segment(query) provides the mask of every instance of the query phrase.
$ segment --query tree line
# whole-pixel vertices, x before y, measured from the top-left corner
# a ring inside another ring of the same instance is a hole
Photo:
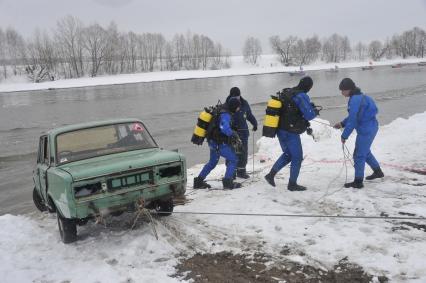
[[[55,28],[51,32],[36,30],[30,38],[26,39],[10,26],[4,30],[0,27],[0,80],[17,75],[26,75],[34,82],[64,78],[76,78],[86,76],[94,77],[105,74],[117,74],[158,71],[199,70],[229,68],[231,52],[223,47],[219,42],[215,42],[206,35],[188,32],[185,34],[177,33],[169,41],[160,33],[148,33],[120,32],[113,21],[106,28],[96,23],[86,26],[77,17],[67,16],[58,21]],[[359,42],[352,46],[348,37],[337,34],[321,39],[315,35],[304,39],[293,35],[282,39],[277,35],[269,38],[270,47],[283,65],[305,65],[319,60],[336,63],[348,60],[378,60],[382,58],[407,57],[411,56],[424,58],[426,43],[426,32],[418,26],[401,34],[396,34],[384,41],[374,40],[367,44]],[[256,65],[262,52],[260,39],[250,36],[245,40],[242,52],[246,62]]]
[[[348,60],[364,60],[369,59],[377,61],[383,58],[390,59],[397,57],[407,58],[411,56],[420,58],[424,58],[426,46],[426,31],[418,27],[406,31],[401,34],[396,34],[384,41],[374,40],[367,44],[359,42],[352,46],[348,37],[337,34],[334,34],[321,40],[316,35],[304,39],[294,36],[289,36],[283,39],[276,35],[269,38],[269,42],[272,49],[282,64],[287,66],[292,65],[304,65],[314,62],[319,59],[328,63],[332,62],[336,63]],[[245,61],[255,65],[262,51],[261,45],[259,40],[253,37],[248,37],[244,43],[243,52]]]
[[[0,80],[9,76],[26,74],[32,81],[37,82],[62,78],[76,78],[88,75],[94,77],[104,74],[116,74],[159,71],[167,70],[172,71],[179,70],[218,69],[230,67],[230,51],[226,50],[219,42],[215,42],[206,35],[188,32],[184,34],[176,33],[171,40],[167,40],[161,33],[149,33],[119,32],[116,24],[112,21],[106,29],[97,23],[86,26],[77,18],[72,16],[66,16],[57,22],[56,26],[51,34],[45,31],[36,30],[30,39],[24,39],[14,28],[0,29]]]

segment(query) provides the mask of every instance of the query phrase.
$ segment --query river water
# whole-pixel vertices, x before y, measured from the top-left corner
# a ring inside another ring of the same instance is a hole
[[[254,133],[256,141],[260,136],[262,122],[267,100],[280,89],[296,85],[301,78],[284,73],[271,74],[158,82],[81,88],[9,93],[0,93],[0,215],[7,213],[26,213],[33,210],[31,195],[33,186],[32,175],[39,135],[52,128],[65,125],[89,121],[128,117],[133,117],[142,119],[160,146],[169,149],[177,149],[186,155],[188,166],[206,162],[208,158],[208,150],[206,146],[198,146],[191,144],[190,139],[198,114],[204,106],[215,105],[219,99],[224,101],[231,87],[237,86],[241,89],[242,95],[251,104],[252,110],[259,122],[259,131]],[[358,68],[342,69],[337,73],[325,71],[313,71],[307,73],[314,79],[314,86],[309,94],[315,103],[325,108],[321,113],[321,118],[329,120],[333,123],[341,120],[346,114],[346,99],[341,96],[337,86],[343,77],[351,77],[364,92],[375,99],[379,108],[379,121],[383,125],[399,117],[408,117],[415,113],[426,111],[426,67],[411,65],[395,69],[388,66],[377,67],[373,70],[363,71]],[[252,151],[252,137],[249,141],[250,154]]]

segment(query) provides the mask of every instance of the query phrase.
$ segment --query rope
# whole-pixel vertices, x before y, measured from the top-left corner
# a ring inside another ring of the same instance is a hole
[[[325,194],[317,200],[317,202],[328,196],[329,196],[343,189],[343,187],[336,190],[329,194],[328,192],[331,186],[340,176],[342,172],[342,169],[345,168],[345,183],[349,182],[348,181],[348,168],[346,162],[349,161],[352,165],[353,166],[354,164],[349,150],[346,144],[342,143],[343,162],[340,170],[336,177],[332,179],[328,185],[327,184],[327,189]],[[331,128],[335,128],[327,123],[316,120],[310,120],[312,121],[326,126]]]
[[[321,124],[325,125],[332,128],[334,127],[326,123],[313,119],[312,121],[311,119],[311,121]]]
[[[186,211],[174,211],[173,214],[204,215],[232,216],[245,216],[268,217],[283,217],[306,218],[324,218],[347,219],[364,219],[397,220],[415,220],[426,221],[426,217],[409,217],[387,216],[365,216],[343,215],[326,215],[304,214],[283,214],[251,213],[246,213],[224,212],[208,212]],[[155,213],[162,214],[171,213],[169,212],[158,211]]]
[[[255,164],[254,158],[255,154],[255,132],[252,132],[252,173],[253,171],[252,176],[253,181],[254,180],[254,176],[255,168],[254,170]]]
[[[145,203],[143,199],[140,199],[138,203],[137,212],[136,216],[130,229],[131,230],[133,230],[136,225],[137,221],[139,218],[141,214],[145,214],[148,218],[151,224],[151,227],[156,238],[158,241],[158,234],[155,227],[154,219],[153,219],[149,210],[145,208],[144,203]],[[163,214],[164,212],[160,213]]]
[[[330,189],[332,184],[339,178],[342,172],[343,168],[345,168],[345,183],[347,183],[347,168],[346,161],[347,161],[344,149],[342,143],[343,161],[342,165],[336,177],[331,180],[327,186],[325,194],[315,201],[318,202],[328,196],[330,196],[334,194],[339,191],[340,191],[345,187],[342,187],[330,193],[329,194],[329,189]]]

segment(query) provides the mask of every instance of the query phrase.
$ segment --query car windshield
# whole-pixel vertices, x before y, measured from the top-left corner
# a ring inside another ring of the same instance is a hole
[[[157,145],[141,122],[133,122],[129,123],[122,123],[83,129],[68,132],[58,135],[56,139],[56,157],[59,164],[115,153],[157,147]]]

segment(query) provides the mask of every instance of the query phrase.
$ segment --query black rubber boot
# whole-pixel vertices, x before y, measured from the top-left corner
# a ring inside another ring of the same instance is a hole
[[[276,185],[274,179],[275,176],[276,174],[278,172],[272,169],[271,170],[268,174],[264,176],[265,180],[272,186],[275,187]]]
[[[291,191],[305,191],[307,187],[299,185],[295,182],[289,182],[288,185],[288,190]]]
[[[363,184],[363,180],[361,179],[357,179],[355,178],[353,182],[347,183],[344,184],[344,187],[347,188],[352,188],[350,187],[360,189],[364,187]]]
[[[228,178],[223,178],[222,181],[224,190],[225,189],[232,189],[241,188],[241,183],[233,182],[233,180]]]
[[[379,168],[372,170],[374,171],[372,175],[366,177],[365,179],[368,180],[372,180],[378,178],[382,178],[384,177],[384,173],[382,171],[380,167]]]
[[[247,174],[246,169],[239,169],[237,170],[237,174],[236,176],[240,178],[246,179],[250,178],[250,175]]]
[[[211,186],[207,183],[206,183],[202,177],[195,177],[194,179],[194,183],[193,188],[196,189],[202,189],[211,188]]]

